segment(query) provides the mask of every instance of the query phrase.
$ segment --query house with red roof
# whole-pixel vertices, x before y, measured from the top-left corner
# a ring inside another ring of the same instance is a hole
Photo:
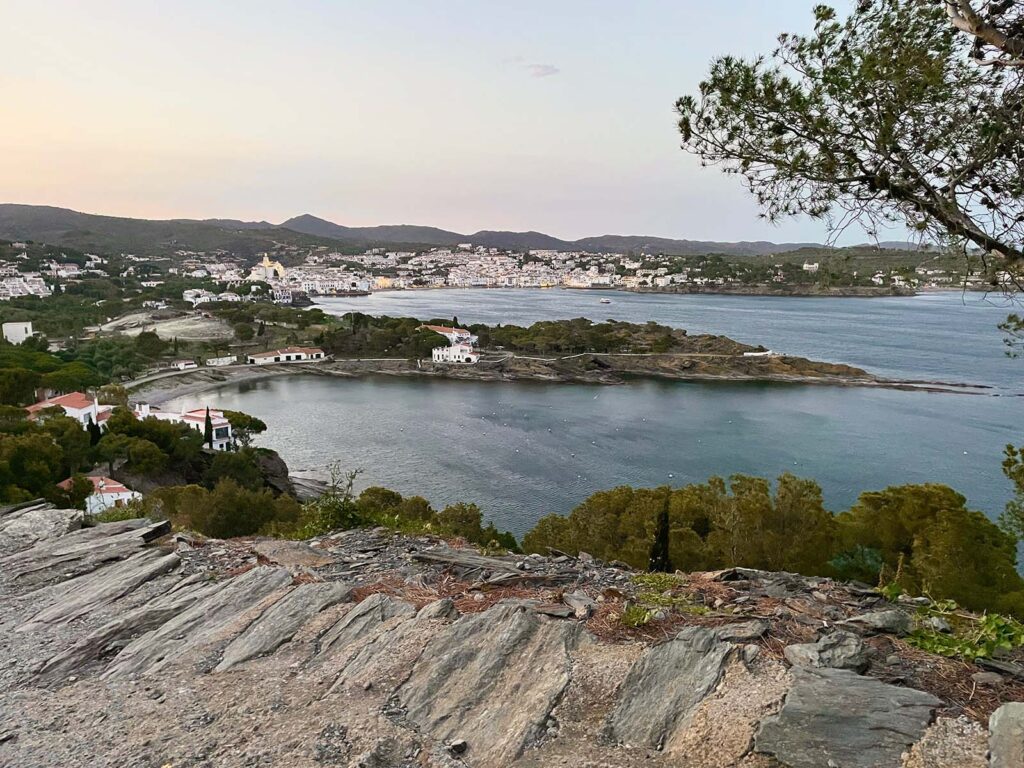
[[[451,345],[460,344],[475,344],[478,339],[466,329],[446,326],[434,325],[425,325],[419,326],[418,330],[428,330],[439,334],[445,337]]]
[[[183,423],[201,433],[205,432],[207,408],[199,408],[178,412],[164,411],[144,403],[135,404],[133,411],[137,418],[154,418],[175,423]],[[212,449],[220,451],[230,450],[234,445],[234,438],[230,422],[221,410],[209,409],[209,413],[213,432],[213,440]]]
[[[85,429],[90,421],[98,425],[102,426],[113,410],[114,406],[110,405],[99,405],[95,397],[79,392],[74,392],[49,398],[27,407],[30,419],[37,418],[40,413],[51,408],[61,408],[66,415],[77,420]]]
[[[93,491],[86,499],[86,513],[90,515],[96,515],[108,509],[123,506],[129,501],[142,498],[142,494],[128,488],[121,483],[106,477],[86,477],[93,484]],[[68,478],[57,485],[64,490],[71,490],[73,478]]]
[[[472,346],[477,342],[478,338],[466,329],[446,326],[430,325],[421,325],[417,330],[429,330],[445,337],[450,342],[448,347],[437,347],[432,350],[432,359],[434,363],[445,364],[475,364],[479,359],[479,355]]]

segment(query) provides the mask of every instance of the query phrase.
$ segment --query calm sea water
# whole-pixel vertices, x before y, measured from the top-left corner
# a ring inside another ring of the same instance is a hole
[[[359,380],[294,377],[231,385],[173,405],[203,403],[250,412],[269,423],[261,443],[277,448],[293,470],[320,473],[332,460],[364,471],[360,485],[382,484],[406,494],[422,494],[438,507],[459,500],[476,501],[497,524],[522,535],[544,513],[567,512],[590,493],[617,485],[679,485],[737,472],[773,477],[787,470],[820,482],[831,510],[842,510],[861,492],[903,482],[946,482],[966,495],[971,505],[995,516],[1011,493],[999,467],[1004,444],[1024,441],[1021,376],[1024,360],[1006,359],[996,326],[1008,308],[954,294],[871,300],[608,294],[614,303],[602,306],[593,292],[519,290],[390,293],[323,302],[327,311],[457,318],[462,322],[519,323],[581,316],[641,321],[650,319],[700,332],[711,332],[817,359],[850,363],[887,376],[987,384],[998,397],[811,386],[640,382],[611,387],[524,383],[484,383],[375,377]]]

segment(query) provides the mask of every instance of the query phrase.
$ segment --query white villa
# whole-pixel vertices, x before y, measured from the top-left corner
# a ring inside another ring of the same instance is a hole
[[[113,410],[114,406],[110,405],[99,405],[96,399],[81,392],[73,392],[64,395],[48,398],[26,408],[29,414],[29,418],[36,418],[40,412],[50,408],[60,407],[67,416],[76,419],[85,429],[90,421],[98,425],[102,426]]]
[[[199,408],[178,413],[162,411],[145,403],[139,403],[134,407],[133,411],[137,418],[154,418],[175,423],[183,423],[201,433],[205,432],[206,408]],[[231,425],[221,410],[209,409],[213,432],[213,450],[221,451],[230,450],[234,443]]]
[[[323,359],[326,354],[320,348],[293,347],[287,347],[281,349],[258,353],[254,353],[247,356],[247,363],[257,365],[263,365],[292,362],[305,362]]]
[[[142,498],[142,494],[128,488],[115,480],[105,477],[87,477],[92,482],[94,490],[86,499],[86,514],[95,515],[113,507],[122,507],[129,501]],[[57,485],[66,491],[72,487],[72,479],[68,478]]]
[[[474,364],[479,361],[479,355],[472,346],[477,342],[478,338],[465,329],[445,326],[424,325],[419,328],[429,330],[444,336],[449,342],[449,347],[437,347],[432,349],[432,359],[434,363]]]
[[[479,359],[479,355],[470,344],[459,343],[444,347],[437,347],[432,350],[432,358],[434,363],[448,363],[475,364]]]

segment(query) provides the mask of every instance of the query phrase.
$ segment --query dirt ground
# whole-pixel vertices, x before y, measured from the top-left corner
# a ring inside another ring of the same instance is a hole
[[[232,329],[222,320],[197,313],[184,315],[180,317],[161,317],[161,313],[141,312],[123,316],[101,326],[100,331],[108,333],[112,332],[134,337],[144,331],[155,331],[160,338],[168,340],[175,338],[185,341],[202,341],[234,338]]]

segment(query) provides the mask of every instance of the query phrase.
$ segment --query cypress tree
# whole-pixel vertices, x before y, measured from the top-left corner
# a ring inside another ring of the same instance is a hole
[[[100,440],[102,436],[102,432],[99,426],[93,421],[90,415],[86,428],[90,438],[90,445],[95,446]]]
[[[673,571],[669,553],[669,501],[671,497],[671,492],[666,494],[664,503],[659,513],[657,526],[650,553],[648,570],[652,572],[669,572]]]
[[[213,446],[213,431],[212,418],[211,418],[209,406],[207,406],[206,410],[204,426],[204,441],[212,450]]]

